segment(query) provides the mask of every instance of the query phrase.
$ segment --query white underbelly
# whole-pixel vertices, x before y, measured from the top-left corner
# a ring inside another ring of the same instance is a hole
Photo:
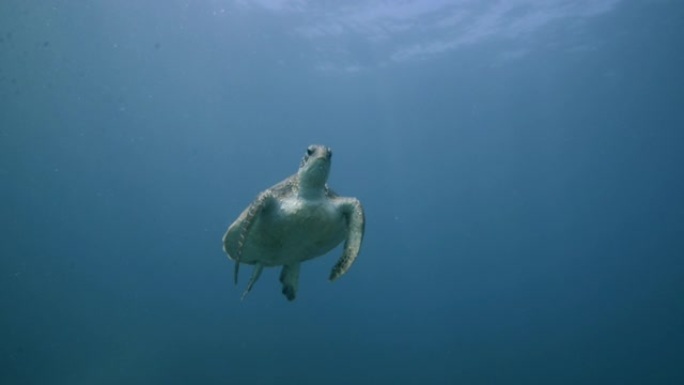
[[[268,215],[261,216],[255,223],[246,240],[240,262],[251,263],[261,263],[267,266],[274,266],[294,263],[314,258],[325,254],[341,243],[346,238],[346,221],[343,215],[331,204],[326,200],[302,203],[298,200],[284,200],[280,206]]]

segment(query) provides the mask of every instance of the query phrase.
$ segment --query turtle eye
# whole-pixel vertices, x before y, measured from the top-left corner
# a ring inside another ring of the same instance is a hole
[[[329,147],[327,148],[328,158],[331,158],[333,154],[332,150]]]
[[[312,156],[314,154],[315,150],[313,147],[314,146],[311,146],[307,148],[307,154],[308,156]]]

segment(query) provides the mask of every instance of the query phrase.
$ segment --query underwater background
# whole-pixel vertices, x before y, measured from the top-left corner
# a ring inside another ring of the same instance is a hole
[[[301,0],[39,1],[1,0],[0,15],[0,384],[684,384],[684,3],[656,0],[363,1],[323,2]],[[341,249],[302,265],[298,298],[289,303],[281,293],[277,269],[266,269],[247,299],[239,301],[251,269],[243,267],[237,287],[232,282],[233,264],[222,251],[221,237],[228,226],[259,192],[295,172],[308,144],[330,145],[334,153],[330,186],[342,195],[360,198],[366,211],[366,233],[360,256],[347,274],[332,284],[326,279]]]

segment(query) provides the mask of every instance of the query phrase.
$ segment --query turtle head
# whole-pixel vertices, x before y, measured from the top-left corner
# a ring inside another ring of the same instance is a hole
[[[311,188],[323,188],[327,181],[330,172],[332,152],[330,148],[320,145],[310,145],[307,150],[301,162],[298,172],[299,181],[302,187]]]

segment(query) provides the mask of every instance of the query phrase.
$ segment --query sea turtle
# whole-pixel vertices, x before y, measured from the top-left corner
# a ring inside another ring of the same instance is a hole
[[[360,201],[355,198],[338,196],[326,184],[330,170],[332,153],[330,148],[320,145],[311,145],[307,149],[297,173],[261,193],[257,197],[228,228],[223,238],[223,248],[229,258],[235,261],[234,280],[236,285],[240,263],[254,265],[253,273],[242,296],[243,300],[258,279],[264,267],[282,266],[280,277],[282,292],[290,302],[295,299],[301,262],[326,254],[345,240],[343,254],[332,269],[329,279],[333,282],[348,270],[359,253],[365,226],[364,212]]]

